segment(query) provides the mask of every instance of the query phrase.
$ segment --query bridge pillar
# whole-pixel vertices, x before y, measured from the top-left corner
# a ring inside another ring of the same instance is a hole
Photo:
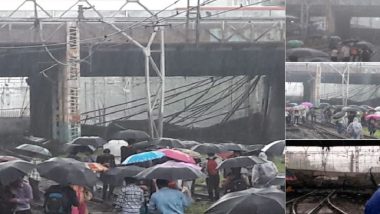
[[[350,14],[346,14],[341,12],[342,13],[336,13],[335,16],[335,33],[343,39],[349,39],[350,37],[351,18],[352,18]]]
[[[329,0],[326,5],[326,14],[327,32],[331,35],[335,34],[336,29],[335,24],[335,14],[331,5],[331,0]]]
[[[52,135],[53,139],[63,143],[68,142],[80,136],[80,118],[79,99],[80,77],[80,48],[78,23],[74,22],[68,22],[67,25],[66,56],[63,65],[59,71],[57,79],[58,84],[54,94],[53,95],[54,99],[53,104],[53,129]]]
[[[308,80],[303,82],[303,86],[304,90],[303,97],[304,101],[308,101],[312,103],[316,106],[319,106],[320,102],[320,94],[321,74],[321,69],[319,65],[318,64],[317,69],[314,78]]]
[[[29,86],[30,90],[30,134],[34,136],[44,138],[51,139],[52,135],[52,101],[54,90],[54,86],[47,78],[40,74],[36,74],[38,75],[33,75],[28,77],[27,82]],[[57,73],[55,69],[50,73]]]

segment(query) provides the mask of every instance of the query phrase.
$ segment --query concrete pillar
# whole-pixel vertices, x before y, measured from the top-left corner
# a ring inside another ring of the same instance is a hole
[[[328,34],[330,35],[334,35],[336,30],[335,25],[335,15],[332,7],[331,6],[331,0],[328,0],[326,4],[326,20],[327,26],[326,26]]]
[[[50,139],[52,131],[52,100],[53,96],[52,96],[54,89],[54,85],[50,82],[43,76],[39,74],[36,74],[31,76],[26,80],[30,88],[30,134],[37,137],[47,138]]]
[[[79,23],[71,22],[67,22],[67,36],[66,55],[57,78],[57,88],[54,95],[53,114],[53,139],[62,143],[66,143],[80,136],[80,114],[79,99],[80,77],[80,62],[79,29],[77,25]]]
[[[340,13],[336,13],[335,16],[335,34],[339,36],[343,39],[349,39],[350,37],[351,18],[352,18],[350,14]]]
[[[264,131],[264,139],[268,141],[268,142],[281,139],[285,139],[285,132],[284,134],[285,127],[285,123],[282,121],[285,121],[285,114],[284,116],[285,106],[285,80],[284,75],[277,76],[274,75],[266,79],[266,85],[267,83],[270,90],[263,94],[268,100],[268,106],[267,111],[264,118],[265,123],[263,133]]]
[[[320,91],[321,77],[321,73],[319,65],[318,67],[316,72],[314,78],[307,81],[304,81],[303,84],[304,91],[303,96],[304,101],[308,101],[313,103],[315,106],[319,106],[320,102]]]

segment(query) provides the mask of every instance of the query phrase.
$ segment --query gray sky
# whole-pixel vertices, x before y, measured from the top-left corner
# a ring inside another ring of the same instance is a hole
[[[44,9],[49,10],[65,10],[78,1],[79,0],[36,0]],[[118,10],[125,2],[125,0],[89,0],[90,3],[95,6],[96,9],[101,10]],[[153,10],[158,10],[162,9],[175,2],[177,0],[140,0],[140,2],[150,9]],[[13,10],[17,8],[24,0],[0,0],[1,6],[1,10]],[[135,3],[129,3],[124,9],[140,9],[142,8]],[[20,10],[32,10],[34,5],[30,2],[27,2]],[[186,0],[180,0],[173,8],[186,6]],[[190,0],[195,5],[197,0]],[[72,9],[77,10],[77,6]]]

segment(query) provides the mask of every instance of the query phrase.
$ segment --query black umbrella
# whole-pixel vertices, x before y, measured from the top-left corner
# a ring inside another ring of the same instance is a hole
[[[334,119],[339,119],[345,116],[346,112],[338,112],[331,117]]]
[[[348,107],[343,107],[342,110],[344,112],[354,112],[361,111],[361,109],[357,107],[352,107],[346,106]]]
[[[190,149],[192,150],[202,154],[215,153],[213,154],[218,153],[219,153],[223,150],[220,147],[214,144],[206,143],[202,143],[204,144],[200,144],[193,147]]]
[[[84,153],[93,153],[96,149],[96,148],[90,145],[83,145],[73,144],[69,143],[71,144],[67,144],[63,145],[66,147],[65,150],[66,152],[71,154]]]
[[[244,151],[247,149],[242,145],[234,143],[222,143],[218,145],[221,147],[222,151]]]
[[[368,49],[372,51],[375,50],[375,46],[371,43],[366,41],[360,41],[356,43],[355,42],[355,47],[362,49]]]
[[[283,155],[285,147],[285,141],[283,140],[278,140],[280,141],[275,141],[267,145],[262,148],[262,151],[266,153],[266,155],[271,157],[275,156],[279,156]]]
[[[227,169],[241,167],[248,167],[256,165],[254,164],[259,164],[267,162],[266,161],[258,157],[254,156],[240,156],[238,157],[227,159],[223,161],[218,165],[218,169]]]
[[[142,172],[145,168],[140,167],[132,165],[128,166],[125,166],[112,168],[101,174],[100,178],[104,183],[111,184],[115,185],[120,186],[123,184],[123,179],[126,177],[133,177],[137,175],[138,173]]]
[[[41,176],[54,181],[60,184],[71,184],[85,186],[92,186],[96,184],[97,180],[96,174],[89,169],[84,163],[70,158],[59,158],[55,157],[57,158],[52,158],[40,164],[39,163],[37,168]]]
[[[257,144],[253,145],[247,145],[245,146],[248,151],[259,150],[260,150],[265,146],[262,144]]]
[[[51,157],[52,155],[49,150],[43,147],[37,145],[27,144],[23,144],[15,148],[15,151],[24,155],[32,157],[40,157],[44,158]]]
[[[372,110],[373,108],[373,107],[366,105],[361,105],[360,107],[364,109],[366,109],[366,111]]]
[[[221,198],[209,208],[205,213],[208,214],[262,214],[266,213],[275,214],[281,214],[285,213],[285,192],[282,191],[275,188],[271,188],[259,189],[251,188],[251,189],[230,193],[225,195]]]
[[[318,57],[329,58],[329,54],[326,53],[322,51],[316,49],[308,48],[292,48],[287,51],[287,56],[290,57],[299,57],[297,58],[304,57]]]
[[[70,143],[76,145],[81,145],[86,146],[90,145],[96,148],[98,147],[102,147],[103,145],[107,143],[108,142],[104,139],[100,137],[96,136],[82,136],[84,137],[79,137],[75,139]]]
[[[158,142],[152,141],[143,141],[130,145],[133,147],[131,148],[143,150],[148,149],[154,149],[158,148],[157,143]]]
[[[111,139],[116,140],[124,140],[128,142],[128,141],[135,140],[135,142],[144,141],[146,141],[150,139],[150,136],[145,132],[140,130],[136,130],[128,129],[129,130],[124,130],[116,132],[116,133],[111,136]]]
[[[18,179],[22,178],[27,174],[33,170],[36,166],[32,163],[21,160],[13,160],[9,161],[0,163],[0,184],[5,186],[9,184]]]
[[[195,165],[181,162],[169,161],[162,164],[159,164],[144,170],[136,176],[137,178],[146,179],[155,179],[178,180],[193,180],[199,178],[205,177],[205,173],[204,175],[200,170],[200,167],[199,167]]]
[[[190,149],[195,146],[201,144],[199,142],[195,141],[181,141],[181,145],[182,143],[185,147],[185,149]]]
[[[323,109],[327,107],[328,107],[332,106],[328,103],[320,103],[319,108]]]
[[[185,148],[185,147],[181,142],[180,140],[171,138],[162,138],[158,139],[154,139],[153,142],[157,145],[161,147],[167,148],[165,147],[174,148]]]
[[[366,111],[366,108],[360,107],[362,106],[354,105],[350,105],[347,107],[354,108],[358,109],[358,111],[364,111],[362,112]]]

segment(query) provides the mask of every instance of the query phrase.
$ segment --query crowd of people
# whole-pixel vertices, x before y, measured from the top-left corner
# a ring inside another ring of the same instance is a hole
[[[359,108],[351,107],[345,108],[341,106],[326,105],[322,107],[309,106],[303,105],[298,105],[290,107],[286,107],[285,118],[286,116],[286,124],[289,126],[296,126],[301,124],[308,123],[312,124],[317,122],[317,121],[323,124],[333,124],[335,127],[337,133],[344,136],[347,136],[353,139],[359,139],[363,138],[363,128],[367,127],[370,136],[374,136],[376,132],[379,127],[378,120],[374,118],[367,118],[368,115],[374,114],[377,112],[372,108]]]
[[[373,53],[373,52],[370,48],[366,47],[358,48],[360,47],[355,46],[355,43],[351,42],[353,43],[346,43],[338,46],[338,45],[332,48],[330,53],[330,57],[331,61],[336,62],[340,61],[345,62],[369,62]]]
[[[124,184],[121,188],[111,183],[103,182],[102,189],[102,196],[103,202],[114,205],[113,212],[127,214],[152,213],[173,214],[171,213],[184,214],[186,208],[190,206],[194,200],[193,195],[195,191],[195,181],[155,179],[151,180],[140,180],[132,176],[124,177]],[[42,179],[37,170],[33,169],[28,175],[5,186],[0,185],[0,209],[2,214],[28,214],[32,213],[31,202],[42,202],[43,212],[47,214],[89,214],[88,203],[94,196],[97,190],[101,188],[98,184],[93,187],[77,185],[61,184],[55,184],[42,191],[40,184]],[[259,157],[266,162],[249,167],[233,167],[229,169],[219,169],[218,166],[223,159],[228,158],[233,158],[241,156],[241,151],[233,151],[232,155],[222,158],[216,154],[210,152],[204,160],[195,158],[196,163],[207,176],[206,180],[206,184],[209,200],[213,202],[217,201],[222,195],[229,193],[243,190],[253,187],[267,187],[276,178],[278,171],[275,164],[268,160],[264,152],[259,153]],[[95,158],[89,154],[82,156],[72,153],[68,155],[71,158],[82,161],[94,161],[109,169],[119,166],[130,156],[145,151],[133,149],[131,146],[122,146],[120,164],[117,163],[114,156],[109,149],[103,149],[102,153]],[[37,164],[42,162],[42,159],[33,158],[33,163]],[[104,172],[99,172],[99,177],[101,181]],[[150,165],[155,164],[153,160],[147,164]]]

